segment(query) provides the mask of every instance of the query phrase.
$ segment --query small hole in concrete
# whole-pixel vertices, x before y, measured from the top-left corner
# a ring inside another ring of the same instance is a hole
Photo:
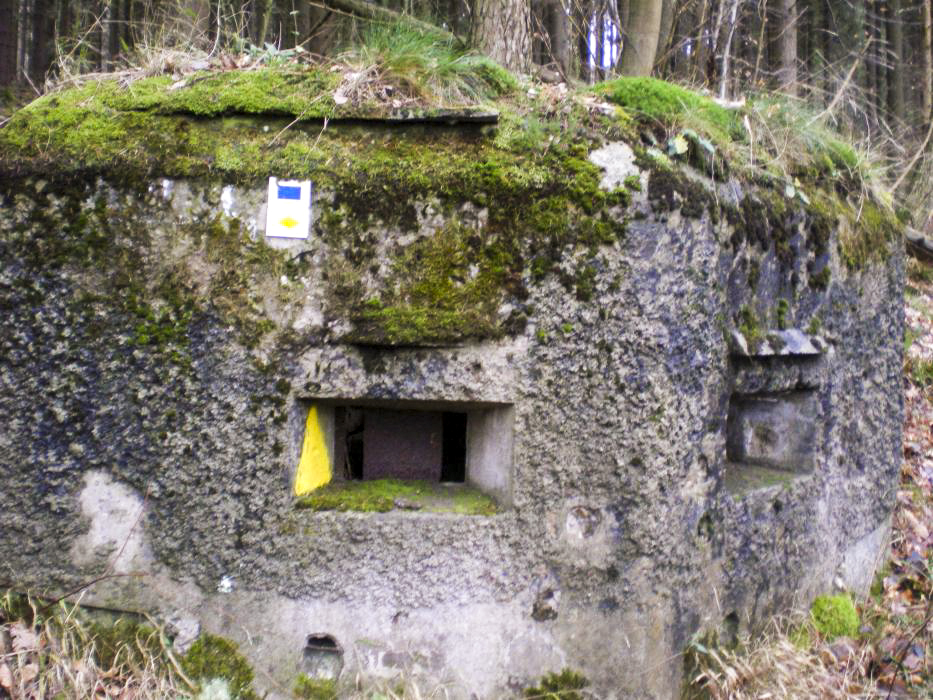
[[[333,636],[325,634],[313,634],[308,636],[303,655],[303,665],[305,673],[312,678],[337,680],[343,667],[343,650]]]
[[[738,644],[739,622],[739,617],[736,611],[732,611],[724,618],[723,627],[726,642],[729,646],[733,647]]]

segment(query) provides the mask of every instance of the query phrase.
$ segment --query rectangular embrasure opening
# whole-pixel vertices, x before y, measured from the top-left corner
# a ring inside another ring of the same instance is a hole
[[[726,448],[730,482],[742,490],[786,481],[794,476],[811,472],[814,466],[819,416],[819,406],[815,390],[798,390],[775,393],[733,394],[730,399],[726,433]]]
[[[326,485],[331,491],[343,484],[350,488],[357,482],[363,490],[365,482],[382,482],[403,488],[407,482],[427,486],[435,495],[445,493],[457,494],[456,485],[462,485],[464,493],[471,488],[493,498],[498,505],[509,505],[511,500],[511,478],[513,414],[511,405],[444,402],[349,400],[311,400],[304,405],[307,413],[299,466],[295,478],[295,493],[300,496]],[[440,490],[431,484],[447,487]]]

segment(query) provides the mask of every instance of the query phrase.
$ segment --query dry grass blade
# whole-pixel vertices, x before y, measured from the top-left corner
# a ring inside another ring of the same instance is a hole
[[[743,638],[735,649],[709,648],[696,644],[691,647],[691,653],[696,663],[690,678],[691,697],[719,700],[748,700],[814,698],[857,700],[883,697],[884,693],[864,677],[870,651],[867,645],[855,650],[851,656],[838,657],[830,645],[823,643],[813,646],[803,642],[817,637],[807,618],[799,616],[793,618],[774,620],[766,632],[755,639]]]
[[[61,697],[66,698],[129,698],[145,700],[190,696],[192,685],[165,660],[170,657],[165,639],[157,629],[143,630],[126,639],[115,637],[108,640],[101,636],[106,627],[96,626],[82,614],[76,606],[60,603],[40,614],[40,608],[29,599],[8,595],[0,603],[0,638],[11,639],[11,652],[4,654],[0,668],[0,685],[13,698]]]

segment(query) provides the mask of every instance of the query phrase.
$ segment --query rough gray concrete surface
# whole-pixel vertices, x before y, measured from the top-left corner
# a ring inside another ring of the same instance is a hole
[[[145,610],[171,622],[188,644],[198,628],[233,638],[256,665],[258,683],[280,694],[305,667],[304,650],[308,635],[331,635],[343,651],[343,673],[387,676],[403,672],[447,683],[455,696],[505,697],[546,672],[568,667],[582,671],[604,698],[669,698],[678,694],[684,672],[679,655],[695,634],[752,627],[773,611],[806,604],[837,577],[863,591],[884,540],[900,461],[903,257],[896,241],[886,259],[851,270],[840,260],[833,235],[825,252],[812,252],[805,217],[793,223],[789,251],[745,232],[742,224],[686,205],[681,195],[663,189],[660,175],[635,165],[629,148],[615,145],[592,159],[607,171],[604,187],[615,187],[634,172],[646,186],[618,216],[630,220],[624,240],[593,249],[565,251],[567,268],[584,256],[592,273],[592,297],[582,300],[551,274],[528,280],[528,299],[505,301],[525,308],[528,322],[497,339],[438,347],[368,347],[340,341],[343,321],[327,294],[336,259],[350,253],[317,236],[268,257],[262,231],[265,184],[227,186],[218,182],[78,183],[25,179],[0,185],[0,304],[4,317],[0,348],[0,582],[20,589],[62,591],[109,571],[122,574],[90,587],[84,602],[120,610]],[[496,515],[296,511],[291,489],[309,400],[318,398],[485,402],[514,406],[509,505]],[[812,391],[817,405],[807,469],[764,471],[727,461],[727,419],[733,399]],[[774,311],[783,298],[782,323],[805,351],[761,354],[733,347],[742,309],[753,309],[764,330],[779,330]],[[237,218],[251,266],[226,266],[197,225]],[[434,212],[405,233],[371,222],[377,249],[434,234],[447,215]],[[689,175],[736,210],[748,193],[740,182],[714,183]],[[808,284],[814,260],[832,271],[827,285]],[[171,291],[182,287],[204,303],[186,306]],[[330,206],[330,193],[316,194],[316,217]],[[460,213],[483,225],[483,211],[465,206]],[[302,258],[297,272],[282,261]]]

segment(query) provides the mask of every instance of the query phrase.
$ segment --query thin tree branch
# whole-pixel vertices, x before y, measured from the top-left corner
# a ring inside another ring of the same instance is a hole
[[[807,122],[807,127],[820,120],[825,116],[830,115],[841,99],[848,85],[850,84],[855,73],[865,56],[868,48],[873,41],[873,37],[869,37],[858,56],[853,63],[843,82],[838,89],[829,105],[821,112]]]
[[[899,656],[895,660],[897,665],[897,669],[888,690],[885,700],[890,700],[894,687],[894,683],[899,673],[907,677],[903,664],[910,647],[919,634],[924,631],[926,627],[933,617],[933,597],[929,597],[927,607],[924,618],[921,624],[915,628],[914,632],[904,645]]]
[[[896,192],[899,187],[925,151],[933,133],[933,120],[931,120],[926,136],[922,143],[908,164],[902,172],[892,187],[892,192]]]
[[[407,24],[426,33],[435,34],[447,40],[454,41],[460,41],[460,39],[450,32],[438,26],[395,11],[384,7],[377,6],[363,0],[308,0],[310,5],[323,9],[372,21],[387,23],[402,23]]]

